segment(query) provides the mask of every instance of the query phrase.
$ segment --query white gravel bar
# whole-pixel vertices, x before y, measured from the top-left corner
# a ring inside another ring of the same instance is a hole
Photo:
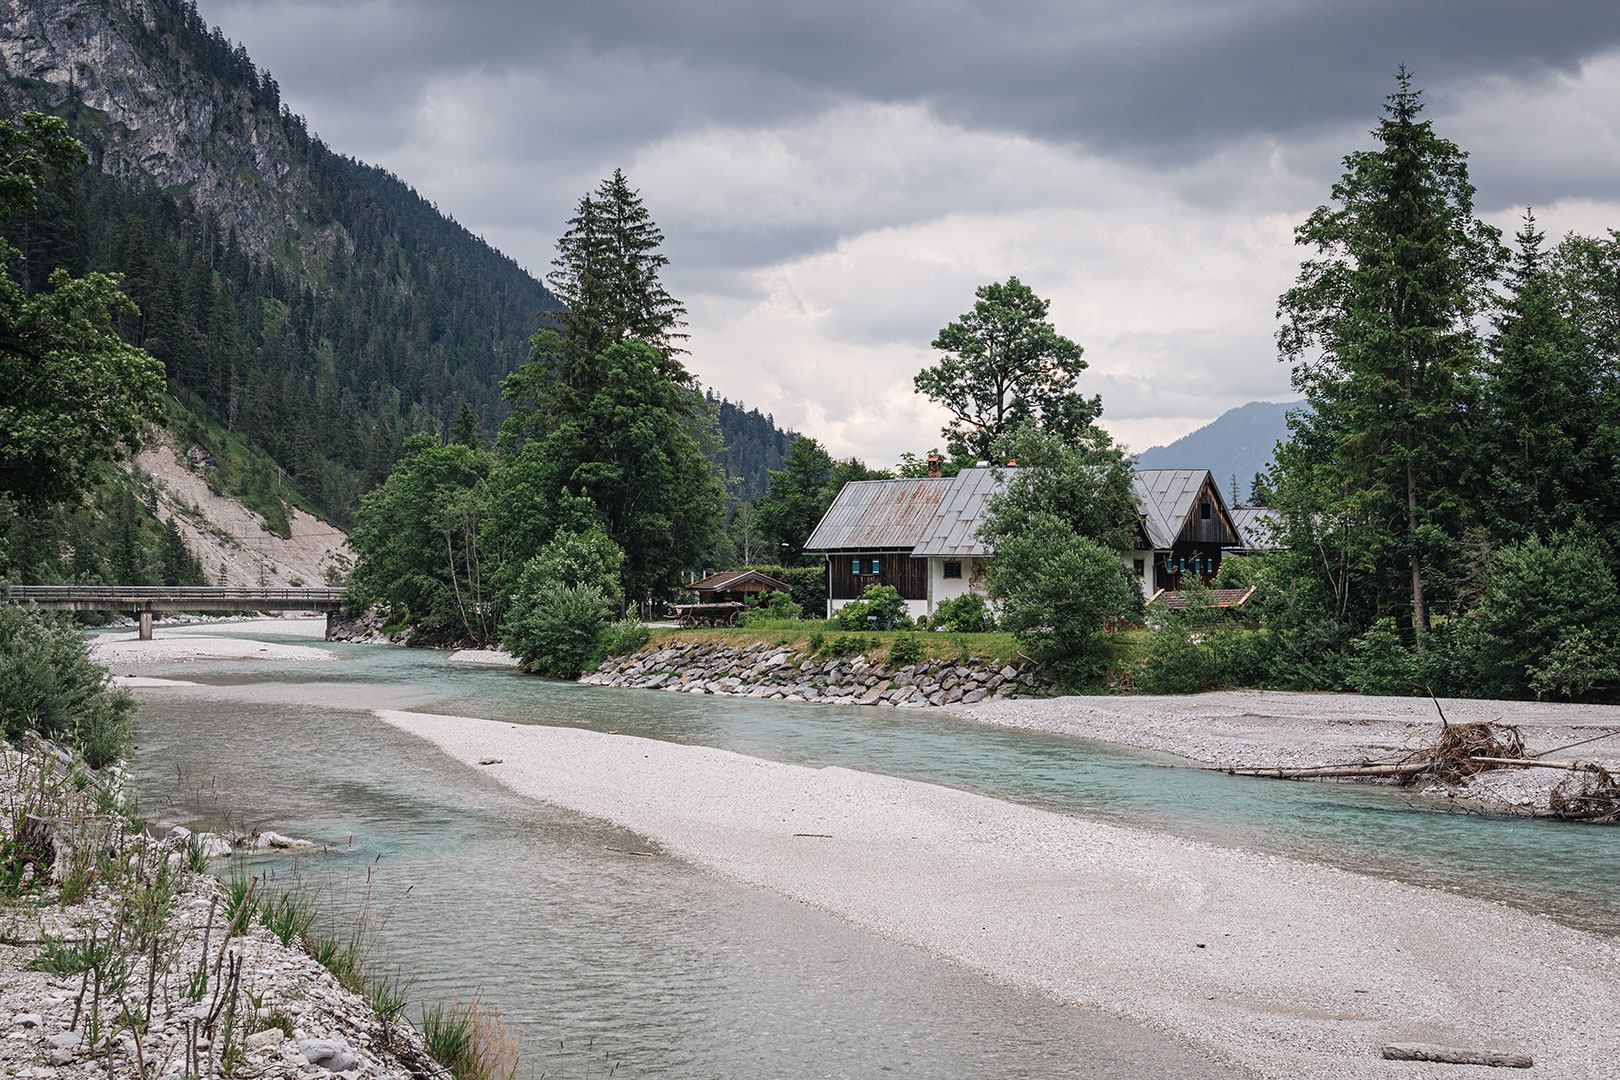
[[[1297,861],[1081,819],[937,786],[838,768],[806,768],[713,749],[580,730],[381,710],[379,717],[524,795],[626,827],[647,836],[656,850],[835,913],[858,926],[981,971],[992,978],[1164,1031],[1211,1057],[1271,1077],[1500,1077],[1484,1067],[1384,1061],[1379,1049],[1395,1042],[1528,1052],[1539,1076],[1610,1078],[1620,1072],[1620,986],[1616,941],[1501,905]]]
[[[332,660],[334,655],[328,650],[311,646],[254,640],[250,635],[257,633],[306,637],[319,641],[324,639],[325,619],[286,619],[241,620],[216,623],[222,630],[229,626],[231,634],[207,633],[201,622],[155,627],[153,640],[139,641],[137,632],[95,635],[90,642],[91,658],[102,664],[148,664],[213,659],[244,659],[317,661]]]
[[[452,653],[447,657],[447,661],[453,663],[514,668],[519,667],[517,659],[503,650],[485,649],[462,649]]]
[[[1172,753],[1202,762],[1239,767],[1293,767],[1396,759],[1435,740],[1440,730],[1440,713],[1430,698],[1237,690],[1180,696],[1141,695],[992,699],[971,706],[953,705],[948,711],[980,722],[1057,733]],[[1438,704],[1449,722],[1493,721],[1518,726],[1531,751],[1544,751],[1620,729],[1620,707],[1563,703],[1441,698]],[[1620,761],[1620,739],[1594,741],[1550,756],[1550,760]]]

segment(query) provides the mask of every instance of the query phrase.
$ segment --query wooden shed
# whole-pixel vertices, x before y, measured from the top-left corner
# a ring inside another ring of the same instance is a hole
[[[713,574],[685,586],[689,590],[697,594],[698,602],[704,604],[742,602],[763,593],[773,592],[792,593],[789,584],[752,570],[740,571],[730,571]]]

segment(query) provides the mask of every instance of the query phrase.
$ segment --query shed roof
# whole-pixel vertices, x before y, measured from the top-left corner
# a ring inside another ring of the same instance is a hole
[[[990,556],[994,550],[979,540],[977,534],[987,499],[1002,490],[1006,482],[1005,474],[1000,470],[984,467],[963,468],[953,480],[937,510],[920,535],[912,556]]]
[[[1256,591],[1256,587],[1252,586],[1247,589],[1213,589],[1207,590],[1210,606],[1218,608],[1241,607],[1249,600]],[[1161,590],[1148,600],[1148,604],[1154,604],[1181,611],[1189,606],[1185,592]]]
[[[1277,529],[1280,524],[1280,517],[1277,512],[1267,507],[1251,506],[1236,506],[1231,508],[1231,518],[1240,538],[1242,550],[1259,551],[1276,549],[1279,545]]]
[[[753,570],[729,571],[713,574],[684,586],[688,590],[701,592],[720,591],[728,591],[746,583],[756,583],[765,585],[770,589],[787,592],[791,591],[790,585]]]
[[[1194,507],[1199,493],[1207,482],[1214,489],[1209,470],[1185,469],[1139,470],[1134,472],[1132,482],[1148,539],[1155,551],[1173,548]]]
[[[858,550],[910,550],[918,543],[953,483],[955,478],[906,478],[891,480],[853,481],[845,484],[805,544],[805,550],[835,551]]]

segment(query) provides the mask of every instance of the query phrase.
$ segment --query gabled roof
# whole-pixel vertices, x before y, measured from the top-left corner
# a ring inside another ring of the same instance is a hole
[[[835,551],[858,550],[910,550],[918,543],[955,480],[951,478],[907,478],[893,480],[853,481],[845,484],[804,546],[806,550]]]
[[[994,551],[977,537],[977,533],[987,499],[1005,487],[1005,474],[987,467],[963,468],[952,483],[935,514],[922,531],[918,542],[911,552],[912,556],[989,556]]]
[[[1276,530],[1280,523],[1280,517],[1276,511],[1266,507],[1250,506],[1236,506],[1231,508],[1231,517],[1240,539],[1240,549],[1248,551],[1276,550],[1280,545]]]
[[[704,592],[713,591],[723,592],[733,589],[745,583],[760,583],[778,591],[791,592],[791,585],[755,571],[745,570],[716,573],[685,586],[687,590]]]
[[[1171,549],[1181,535],[1196,505],[1200,491],[1207,485],[1214,493],[1217,505],[1226,514],[1224,500],[1207,469],[1175,469],[1171,470],[1138,470],[1133,473],[1132,485],[1149,543],[1156,550]]]
[[[1217,608],[1240,607],[1249,600],[1257,589],[1252,586],[1247,589],[1216,589],[1208,590],[1210,605]],[[1148,600],[1148,604],[1154,604],[1173,609],[1182,610],[1189,606],[1185,592],[1161,590]]]

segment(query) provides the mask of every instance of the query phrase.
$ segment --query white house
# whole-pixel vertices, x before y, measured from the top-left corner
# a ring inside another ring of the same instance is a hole
[[[962,470],[957,476],[849,482],[840,492],[806,544],[806,550],[823,552],[828,561],[828,616],[872,585],[894,585],[913,618],[932,614],[936,603],[971,592],[986,593],[985,571],[994,553],[977,535],[987,499],[1000,490],[1008,470],[981,466]],[[1177,588],[1190,575],[1213,582],[1224,549],[1245,546],[1209,470],[1148,470],[1136,472],[1132,479],[1142,521],[1135,549],[1123,556],[1147,598]]]

